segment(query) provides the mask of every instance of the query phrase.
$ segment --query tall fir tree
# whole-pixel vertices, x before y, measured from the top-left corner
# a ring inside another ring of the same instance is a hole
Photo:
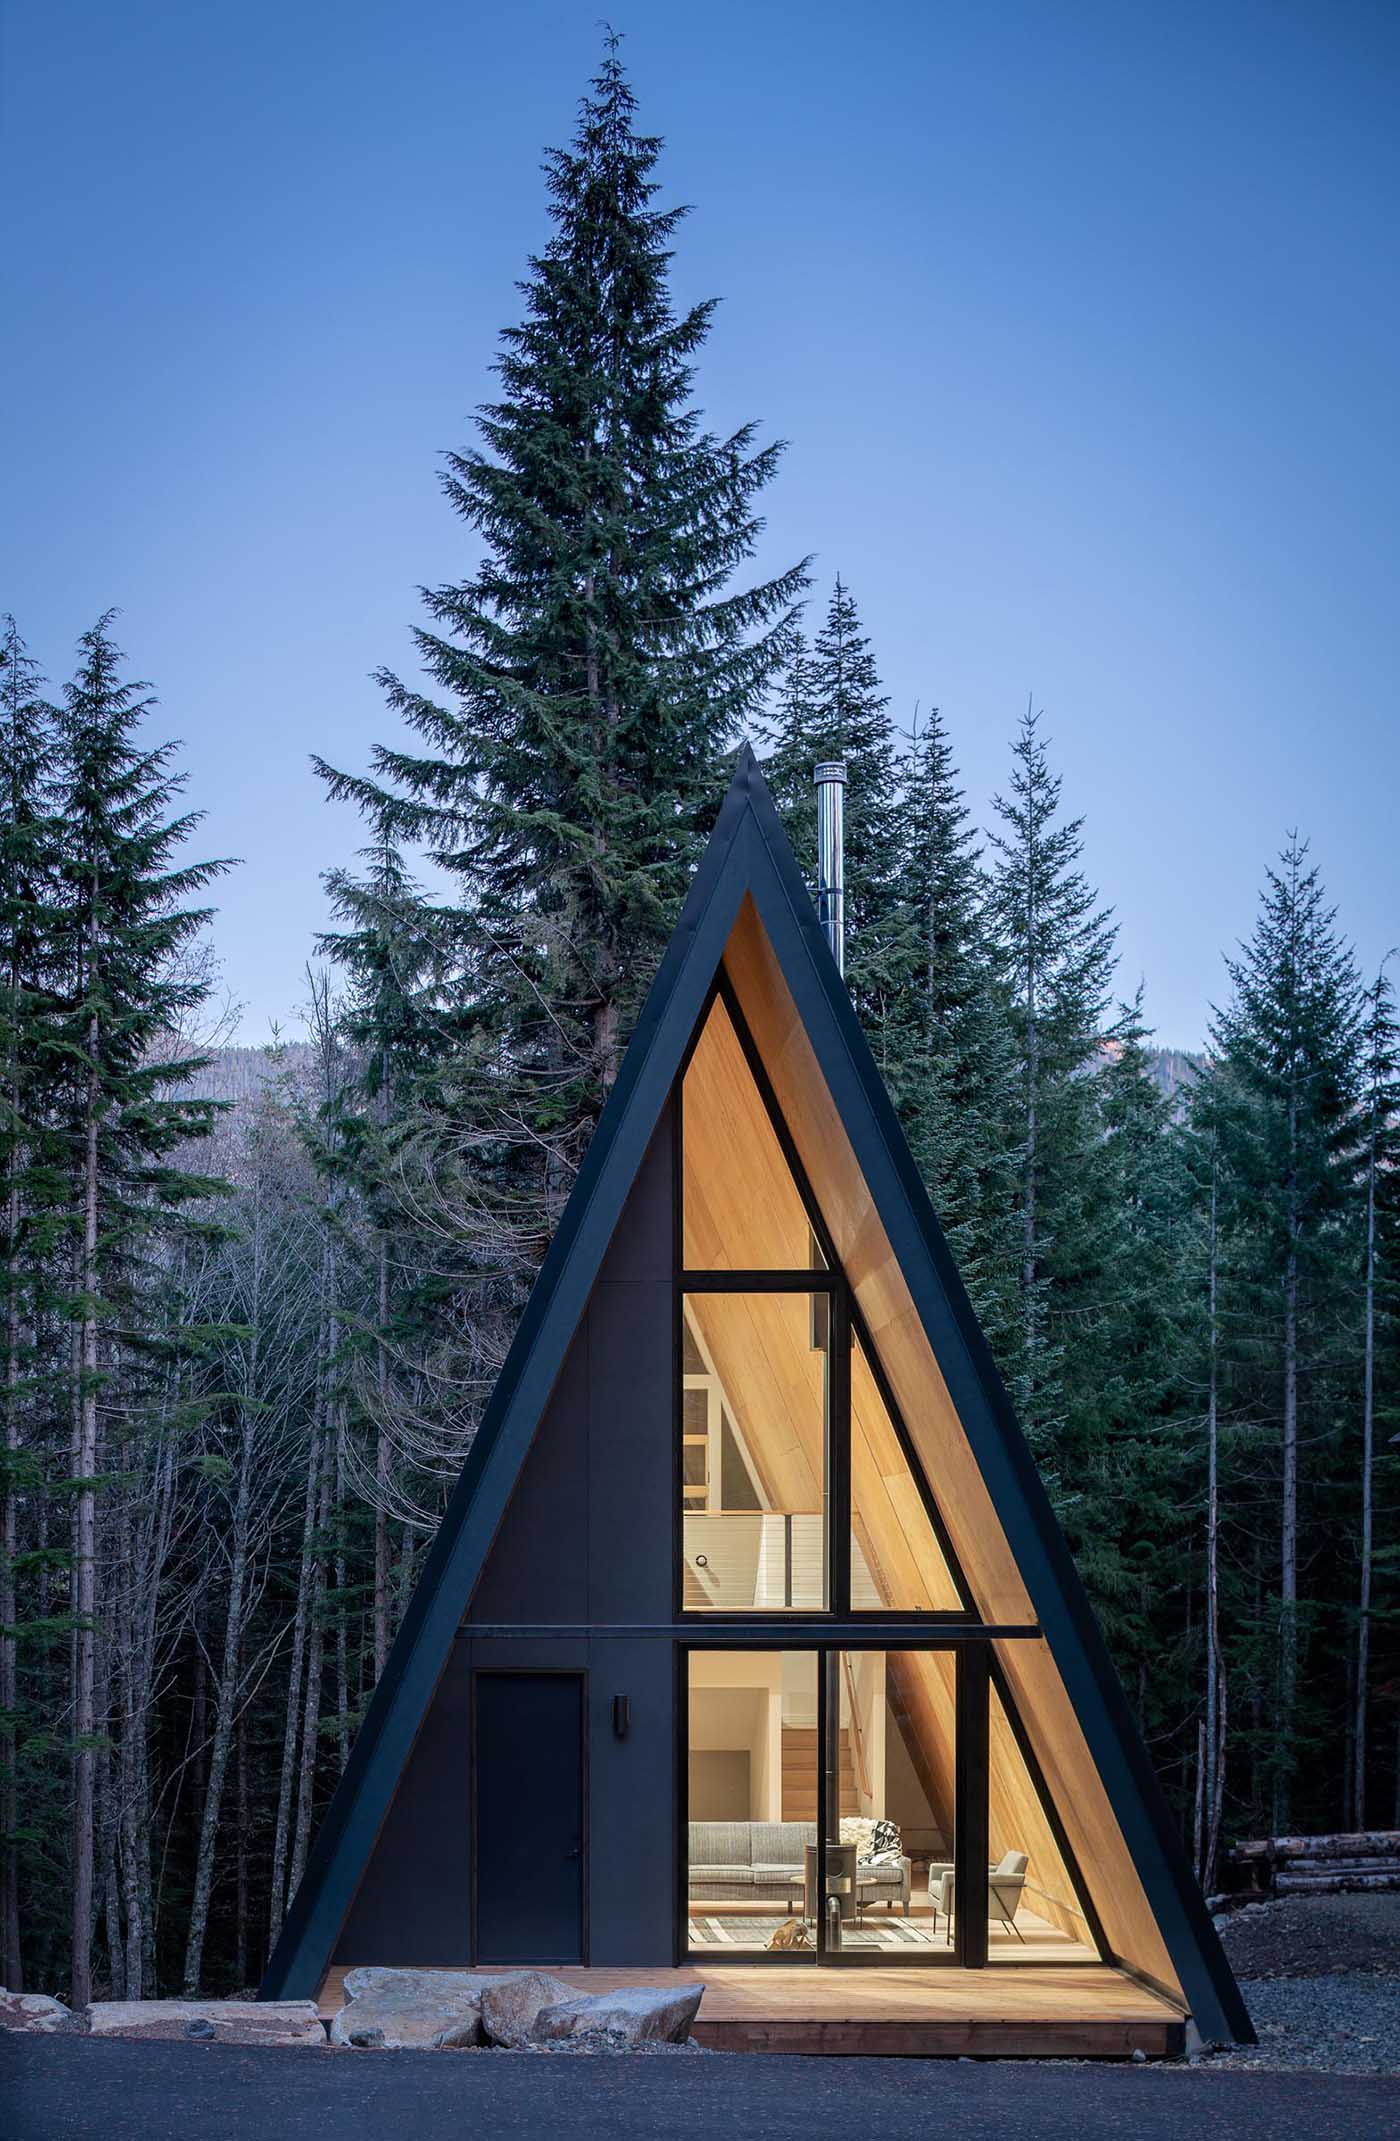
[[[1017,1332],[1019,1135],[1017,1120],[1017,1061],[1007,993],[1001,980],[987,912],[988,883],[942,715],[936,707],[912,741],[899,851],[897,922],[892,934],[900,978],[885,1025],[884,1070],[914,1153],[993,1351],[1009,1371]]]
[[[571,146],[546,159],[553,234],[522,285],[526,317],[503,336],[500,397],[480,414],[481,447],[450,455],[444,489],[456,513],[485,543],[486,557],[470,579],[428,593],[429,626],[416,634],[431,692],[383,675],[389,701],[413,733],[413,746],[379,748],[370,780],[324,769],[332,794],[352,801],[401,841],[426,843],[455,881],[463,951],[454,983],[459,1010],[450,1068],[436,1087],[458,1168],[460,1224],[474,1244],[483,1311],[510,1319],[560,1212],[679,905],[721,780],[719,758],[758,706],[791,637],[805,566],[744,586],[736,581],[760,534],[759,504],[780,456],[747,425],[721,439],[705,429],[693,401],[694,363],[711,327],[712,303],[674,310],[669,265],[683,210],[657,206],[660,141],[637,130],[634,97],[610,34]]]
[[[1305,844],[1294,835],[1269,873],[1254,931],[1238,958],[1227,962],[1233,996],[1211,1025],[1211,1045],[1218,1065],[1215,1105],[1224,1162],[1234,1182],[1238,1227],[1235,1255],[1243,1280],[1238,1344],[1256,1367],[1255,1413],[1277,1438],[1277,1547],[1266,1595],[1273,1638],[1274,1681],[1267,1694],[1271,1812],[1276,1832],[1289,1826],[1300,1756],[1298,1686],[1304,1631],[1299,1589],[1301,1461],[1306,1439],[1331,1421],[1326,1373],[1339,1319],[1348,1213],[1354,1209],[1358,1175],[1358,1064],[1362,1001],[1358,977]]]
[[[803,640],[793,648],[776,700],[766,773],[778,810],[801,866],[815,885],[816,839],[815,765],[825,760],[843,760],[848,768],[844,807],[846,979],[877,1057],[883,1055],[886,1023],[893,1015],[902,978],[899,871],[900,770],[897,738],[871,645],[850,590],[837,575],[823,625],[810,649]]]
[[[1075,1481],[1071,1543],[1150,1742],[1171,1750],[1191,1742],[1183,1729],[1180,1675],[1155,1671],[1183,1619],[1182,1600],[1199,1497],[1194,1465],[1195,1439],[1182,1437],[1188,1398],[1182,1371],[1183,1346],[1196,1309],[1190,1295],[1191,1187],[1181,1140],[1173,1135],[1169,1103],[1152,1075],[1141,991],[1121,1009],[1106,1042],[1101,1068],[1082,1082],[1093,1099],[1097,1134],[1091,1158],[1094,1255],[1082,1265],[1076,1303],[1083,1328],[1065,1347],[1068,1446],[1062,1441],[1058,1461]]]
[[[1394,1370],[1396,1307],[1400,1299],[1400,1027],[1386,958],[1364,992],[1359,1120],[1361,1145],[1360,1258],[1361,1449],[1356,1629],[1351,1730],[1351,1826],[1360,1831],[1367,1825],[1371,1746],[1372,1647],[1377,1615],[1377,1510],[1393,1515],[1399,1467],[1392,1452],[1398,1438],[1390,1431],[1400,1414],[1400,1382]],[[1395,1581],[1400,1577],[1400,1556],[1391,1544],[1379,1559],[1379,1573],[1384,1590],[1383,1619],[1393,1622]]]
[[[10,616],[0,639],[0,928],[4,970],[0,970],[0,1161],[3,1174],[1,1289],[4,1297],[4,1438],[0,1546],[0,1974],[11,1989],[24,1988],[20,1937],[21,1805],[27,1793],[30,1817],[43,1780],[20,1777],[27,1729],[20,1698],[20,1648],[32,1631],[20,1627],[17,1569],[20,1502],[43,1488],[42,1460],[34,1428],[43,1411],[41,1326],[54,1301],[54,1254],[63,1226],[63,1172],[52,1126],[52,1102],[61,1066],[48,1028],[54,989],[54,943],[61,924],[57,898],[62,829],[55,807],[56,711],[46,698],[43,679]]]
[[[1096,1085],[1086,1075],[1101,1059],[1115,951],[1115,928],[1081,870],[1083,820],[1061,817],[1061,778],[1052,771],[1039,715],[1028,706],[1015,740],[1010,793],[994,800],[1001,829],[990,836],[994,858],[990,910],[1004,964],[1018,1057],[1018,1106],[1020,1273],[1019,1331],[1012,1377],[1023,1421],[1067,1515],[1076,1493],[1072,1469],[1062,1472],[1057,1459],[1079,1391],[1093,1384],[1095,1349],[1102,1335],[1095,1314],[1105,1188]]]
[[[214,1110],[189,1092],[204,1058],[161,1045],[182,1032],[209,992],[208,976],[185,957],[209,918],[209,909],[187,904],[229,864],[178,859],[199,821],[198,813],[172,813],[183,779],[171,769],[175,745],[145,746],[137,734],[153,702],[141,685],[123,680],[109,613],[81,637],[79,668],[66,693],[59,733],[60,808],[67,834],[62,869],[65,928],[55,957],[64,975],[54,1025],[69,1069],[59,1113],[68,1156],[72,1269],[66,1313],[72,1342],[72,1443],[73,1807],[71,1989],[75,2004],[90,1998],[94,1915],[94,1779],[99,1744],[97,1699],[98,1499],[104,1464],[102,1425],[108,1404],[130,1405],[142,1352],[156,1340],[134,1303],[156,1245],[180,1225],[201,1226],[194,1214],[222,1185],[181,1165],[181,1148],[209,1137]],[[125,1330],[124,1380],[114,1388],[112,1367]]]
[[[386,1660],[393,1615],[391,1510],[404,1499],[401,1472],[421,1469],[424,1448],[442,1446],[458,1460],[478,1381],[460,1343],[441,1342],[460,1322],[455,1312],[467,1290],[453,1283],[447,1246],[423,1220],[425,1194],[443,1152],[434,1083],[452,1028],[442,1009],[453,933],[448,919],[430,907],[387,820],[362,856],[362,871],[331,870],[324,879],[340,929],[322,934],[319,947],[336,962],[348,984],[339,1020],[348,1055],[347,1074],[322,1109],[312,1148],[323,1171],[354,1197],[364,1221],[364,1254],[371,1293],[368,1317],[350,1321],[349,1391],[357,1428],[365,1429],[373,1452],[373,1563],[371,1609],[376,1680]]]

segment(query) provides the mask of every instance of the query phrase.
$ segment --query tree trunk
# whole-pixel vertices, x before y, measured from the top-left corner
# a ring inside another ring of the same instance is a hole
[[[297,1746],[312,1578],[314,1537],[319,1488],[319,1452],[314,1430],[308,1456],[299,1572],[293,1626],[273,1847],[269,1920],[269,1948],[276,1944],[289,1898],[286,1878]]]
[[[378,1415],[376,1449],[376,1502],[374,1526],[374,1579],[373,1600],[375,1679],[377,1684],[383,1673],[389,1646],[390,1546],[387,1510],[389,1487],[390,1448],[387,1427],[389,1396],[389,1363],[386,1336],[389,1302],[388,1240],[381,1228],[378,1241],[377,1313],[378,1317],[377,1364]],[[381,1102],[384,1096],[384,1083],[381,1075]]]
[[[348,1633],[345,1604],[348,1585],[344,1514],[346,1497],[346,1427],[344,1405],[337,1405],[335,1412],[335,1482],[336,1548],[334,1568],[336,1595],[336,1707],[339,1765],[342,1775],[348,1761],[350,1745],[349,1716],[350,1711]]]
[[[1350,1819],[1356,1831],[1365,1827],[1370,1636],[1373,1540],[1374,1392],[1376,1245],[1376,1186],[1378,1123],[1373,1099],[1367,1151],[1363,1366],[1363,1425],[1360,1572],[1353,1720],[1354,1752]]]
[[[91,1969],[94,1893],[95,1598],[98,1329],[96,1309],[98,1282],[99,1134],[98,1023],[94,1016],[88,1030],[89,1069],[87,1079],[81,1183],[82,1228],[78,1276],[82,1305],[78,1338],[79,1352],[72,1593],[75,1628],[73,1705],[74,1781],[70,1999],[76,2009],[87,2005],[92,1998]]]
[[[235,1979],[240,1991],[246,1986],[248,1973],[249,1929],[249,1880],[248,1857],[249,1809],[247,1743],[248,1732],[246,1709],[240,1705],[236,1728],[235,1767],[236,1806]]]
[[[102,1601],[96,1661],[94,1707],[100,1735],[94,1765],[95,1822],[110,1993],[114,1999],[126,1999],[125,1948],[121,1918],[118,1860],[119,1819],[111,1731],[112,1692],[111,1677],[116,1652],[112,1626],[114,1606],[110,1599]]]
[[[1035,832],[1033,824],[1028,831],[1025,926],[1026,930],[1026,1127],[1023,1181],[1022,1248],[1023,1341],[1027,1410],[1034,1425],[1038,1409],[1035,1404],[1039,1330],[1037,1208],[1039,1155],[1040,1035],[1039,1027]]]
[[[318,1555],[312,1585],[308,1659],[302,1733],[301,1763],[289,1893],[294,1895],[304,1873],[312,1824],[319,1738],[321,1688],[325,1646],[323,1620],[325,1585],[325,1561]],[[320,1524],[322,1535],[328,1525],[331,1466],[323,1464]]]
[[[266,1223],[261,1180],[255,1188],[251,1249],[250,1330],[244,1368],[238,1470],[233,1521],[221,1673],[217,1693],[215,1722],[201,1825],[183,1975],[184,1997],[193,1999],[198,1993],[218,1842],[224,1785],[241,1690],[245,1603],[247,1588],[256,1418],[260,1401],[260,1348],[264,1301]]]
[[[244,1602],[246,1588],[253,1446],[253,1412],[245,1408],[241,1435],[239,1475],[235,1506],[222,1662],[216,1697],[215,1718],[200,1828],[195,1879],[183,1971],[183,1996],[190,2000],[198,1995],[204,1943],[213,1884],[224,1784],[240,1689]]]
[[[1218,1749],[1213,1778],[1213,1793],[1209,1813],[1204,1862],[1213,1870],[1219,1865],[1222,1831],[1226,1761],[1228,1693],[1226,1671],[1222,1660],[1219,1671],[1219,1683],[1217,1699],[1217,1725]]]
[[[274,1844],[269,1940],[274,1945],[300,1876],[296,1845],[300,1827],[301,1792],[293,1793],[297,1778],[297,1753],[303,1710],[303,1676],[314,1664],[317,1678],[316,1707],[319,1713],[319,1633],[313,1620],[319,1606],[317,1588],[321,1567],[317,1537],[318,1511],[326,1500],[325,1476],[332,1462],[326,1434],[331,1373],[332,1313],[336,1282],[335,1247],[328,1231],[322,1246],[315,1394],[303,1517],[303,1530]]]
[[[18,1544],[17,1456],[20,1446],[20,1376],[21,1334],[18,1239],[21,1213],[17,1152],[11,1159],[11,1178],[7,1202],[8,1276],[5,1393],[6,1478],[0,1522],[0,1768],[4,1774],[3,1798],[0,1802],[0,1982],[15,1993],[24,1990],[19,1923],[19,1823],[17,1718],[19,1705],[18,1680],[16,1559]],[[11,1078],[10,1103],[15,1124],[20,1120],[17,1082]]]
[[[117,1837],[124,1933],[123,1996],[136,2001],[143,1997],[145,1970],[144,1897],[142,1893],[140,1835],[147,1821],[144,1766],[139,1758],[145,1735],[147,1702],[143,1685],[141,1628],[138,1613],[140,1564],[135,1545],[129,1496],[123,1504],[121,1531],[121,1565],[124,1575],[117,1619],[114,1665],[115,1703],[120,1725],[119,1739]]]
[[[1290,1825],[1298,1662],[1297,1576],[1298,1451],[1298,1328],[1299,1234],[1297,1166],[1298,1104],[1296,1092],[1290,1092],[1288,1119],[1289,1156],[1286,1257],[1284,1275],[1284,1323],[1278,1700],[1273,1791],[1273,1827],[1280,1834]]]
[[[1221,1676],[1219,1637],[1219,1344],[1218,1297],[1218,1160],[1213,1150],[1211,1174],[1208,1299],[1209,1303],[1208,1455],[1206,1547],[1206,1673],[1205,1776],[1203,1799],[1203,1834],[1198,1855],[1198,1872],[1202,1888],[1210,1894],[1214,1885],[1211,1812],[1217,1801],[1217,1776],[1223,1765],[1224,1754],[1218,1698]]]

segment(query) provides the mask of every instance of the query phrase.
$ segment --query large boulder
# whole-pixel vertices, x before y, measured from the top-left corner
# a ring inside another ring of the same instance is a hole
[[[332,2019],[330,2034],[332,2043],[370,2048],[471,2048],[483,2042],[481,2003],[484,1990],[501,1982],[501,1973],[362,1966],[348,1971],[344,1981],[347,2002]]]
[[[572,1985],[544,1971],[530,1971],[499,1980],[483,1992],[481,2003],[482,2021],[486,2036],[492,2044],[509,2049],[524,2049],[533,2039],[536,2020],[542,2009],[574,2000],[579,1996]]]
[[[46,2034],[74,2030],[79,2026],[76,2018],[62,2002],[47,1995],[12,1992],[0,1986],[0,2029]]]
[[[652,2042],[686,2043],[702,1997],[703,1985],[682,1984],[674,1987],[638,1987],[587,1995],[576,1994],[539,2010],[534,2024],[534,2038],[543,2043],[581,2037],[604,2037],[621,2048]]]
[[[244,2045],[324,2047],[325,2033],[313,2001],[276,2001],[262,2002],[165,2000],[161,2001],[100,2001],[89,2004],[82,2021],[91,2035],[234,2043]]]

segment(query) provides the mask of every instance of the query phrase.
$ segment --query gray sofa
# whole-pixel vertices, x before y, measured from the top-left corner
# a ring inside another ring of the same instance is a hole
[[[771,1901],[795,1912],[802,1904],[805,1847],[818,1839],[814,1822],[690,1822],[689,1827],[688,1892],[691,1901],[719,1904],[725,1900]],[[859,1905],[899,1902],[908,1915],[911,1890],[911,1863],[906,1855],[893,1863],[857,1863]]]

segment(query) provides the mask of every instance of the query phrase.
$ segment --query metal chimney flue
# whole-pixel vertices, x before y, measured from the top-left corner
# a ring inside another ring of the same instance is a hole
[[[817,763],[813,772],[817,795],[818,917],[839,971],[844,974],[844,894],[843,811],[847,769],[843,761]]]

